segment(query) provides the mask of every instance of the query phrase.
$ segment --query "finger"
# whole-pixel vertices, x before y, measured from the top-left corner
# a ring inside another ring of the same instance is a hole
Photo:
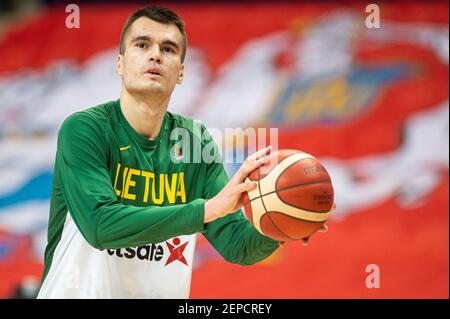
[[[245,192],[246,191],[250,191],[256,188],[257,186],[257,182],[255,181],[249,181],[242,183],[236,186],[236,192],[241,193]]]
[[[308,246],[309,244],[310,237],[305,238],[301,239],[301,242],[303,246]]]
[[[269,146],[249,156],[244,162],[238,171],[233,178],[235,178],[234,182],[240,183],[253,171],[261,166],[266,163],[268,159],[267,156],[272,150],[272,146],[270,144]]]
[[[269,146],[256,152],[249,156],[247,158],[245,161],[252,162],[262,157],[267,155],[271,152],[272,148],[272,147],[270,144]]]
[[[245,162],[243,163],[238,171],[235,176],[238,180],[238,182],[242,182],[248,175],[256,169],[263,165],[267,162],[267,158],[268,157],[264,156],[252,162]]]
[[[331,209],[331,211],[334,211],[336,208],[336,203],[333,203],[333,205]]]
[[[251,162],[256,160],[262,157],[268,155],[271,151],[272,147],[271,145],[267,146],[267,147],[260,150],[247,157],[246,161]]]
[[[320,227],[322,228],[319,228],[318,232],[323,233],[329,232],[328,231],[328,226],[325,224],[324,224]]]

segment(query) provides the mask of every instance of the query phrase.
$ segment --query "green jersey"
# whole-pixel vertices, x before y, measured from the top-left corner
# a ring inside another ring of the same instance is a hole
[[[155,140],[150,140],[137,133],[126,120],[121,110],[119,99],[73,114],[65,120],[59,131],[48,229],[48,242],[45,253],[45,266],[39,298],[187,298],[189,293],[196,238],[196,233],[202,233],[225,260],[243,265],[253,264],[267,257],[279,246],[278,242],[262,235],[252,227],[240,210],[210,223],[204,224],[204,204],[207,199],[216,195],[229,181],[221,161],[195,160],[191,154],[198,154],[197,146],[204,153],[214,144],[211,138],[202,139],[207,128],[200,124],[200,134],[196,134],[196,122],[169,112],[165,113],[160,132]],[[182,143],[174,136],[177,131],[183,132],[189,143]]]

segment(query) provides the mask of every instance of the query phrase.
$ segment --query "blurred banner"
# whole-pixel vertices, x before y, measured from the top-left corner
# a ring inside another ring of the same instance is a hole
[[[169,107],[170,111],[203,121],[210,128],[279,127],[278,148],[296,148],[317,156],[329,171],[334,185],[337,209],[331,216],[328,234],[315,234],[307,248],[296,242],[287,244],[266,260],[254,266],[246,267],[225,263],[201,235],[198,240],[191,291],[191,298],[448,298],[449,294],[449,118],[449,43],[448,2],[406,3],[380,6],[380,28],[367,28],[365,4],[338,6],[334,4],[229,4],[169,5],[185,20],[189,43],[184,84],[176,88]],[[57,133],[62,121],[71,113],[119,97],[120,79],[115,72],[120,31],[127,17],[137,6],[90,6],[83,3],[80,7],[80,28],[67,29],[65,6],[55,6],[38,12],[10,29],[0,43],[0,250],[0,298],[14,297],[18,289],[41,277]],[[379,286],[371,286],[373,269],[379,271]],[[237,165],[226,165],[230,175],[237,169]]]

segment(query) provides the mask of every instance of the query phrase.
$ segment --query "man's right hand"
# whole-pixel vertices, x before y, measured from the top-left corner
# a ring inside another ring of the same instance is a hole
[[[217,195],[205,202],[204,223],[208,223],[214,221],[215,219],[223,217],[238,210],[243,207],[242,197],[242,193],[248,191],[255,189],[258,182],[250,181],[245,182],[245,180],[251,172],[260,167],[267,161],[267,156],[271,151],[272,147],[269,146],[249,156],[244,162],[236,173],[227,184]]]

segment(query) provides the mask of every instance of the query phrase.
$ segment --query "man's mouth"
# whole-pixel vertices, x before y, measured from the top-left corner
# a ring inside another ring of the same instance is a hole
[[[161,70],[157,67],[151,67],[147,69],[146,72],[147,73],[149,74],[161,76],[162,75]]]

